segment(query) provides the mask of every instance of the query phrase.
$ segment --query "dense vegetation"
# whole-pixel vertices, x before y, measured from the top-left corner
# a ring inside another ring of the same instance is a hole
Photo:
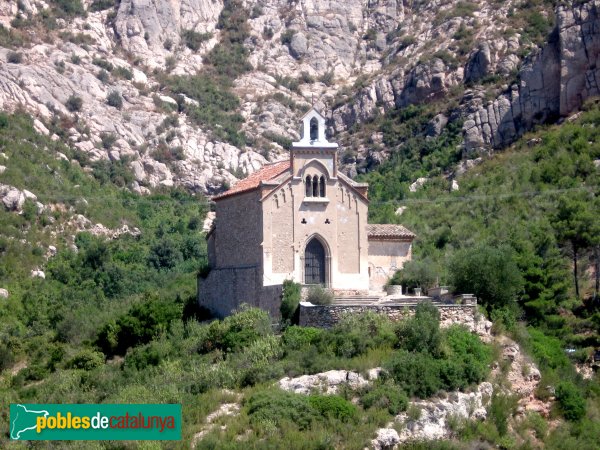
[[[399,130],[392,156],[381,168],[364,176],[362,180],[370,182],[370,219],[375,222],[401,222],[417,234],[414,260],[397,274],[395,281],[411,287],[431,287],[437,282],[450,285],[460,292],[475,293],[498,329],[503,327],[533,354],[544,372],[542,383],[556,387],[563,379],[557,398],[564,415],[578,424],[558,429],[554,435],[567,440],[571,446],[588,445],[600,435],[600,429],[594,424],[599,406],[597,381],[586,383],[574,372],[573,363],[589,362],[594,349],[600,346],[600,304],[598,294],[598,270],[600,242],[600,222],[597,217],[600,206],[600,174],[593,161],[599,159],[600,107],[591,100],[577,120],[539,130],[527,136],[513,147],[456,178],[461,189],[452,192],[447,174],[439,174],[428,166],[427,159],[444,155],[447,149],[442,148],[425,155],[417,153],[412,143],[424,132],[424,122],[412,130],[407,130],[414,119],[393,121],[392,128]],[[430,178],[423,188],[414,193],[408,193],[409,172]],[[407,207],[400,217],[394,213],[399,206]],[[557,447],[558,439],[549,441],[548,447]],[[564,351],[572,347],[570,359]],[[384,140],[389,133],[384,128]]]

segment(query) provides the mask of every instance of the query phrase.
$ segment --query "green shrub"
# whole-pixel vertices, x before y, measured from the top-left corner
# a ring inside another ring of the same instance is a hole
[[[527,330],[530,338],[529,343],[533,355],[536,359],[539,365],[543,368],[549,368],[554,369],[564,367],[569,367],[570,363],[568,358],[564,352],[562,343],[558,338],[547,336],[541,331],[532,327],[528,327]]]
[[[123,105],[123,100],[121,95],[120,92],[116,91],[111,91],[107,97],[107,104],[118,109],[121,109]]]
[[[73,94],[67,100],[65,104],[65,105],[69,111],[74,112],[80,111],[83,103],[82,98]]]
[[[396,415],[403,411],[405,411],[408,405],[408,398],[402,389],[398,386],[391,382],[386,382],[375,386],[362,395],[360,399],[361,403],[365,409],[376,408],[387,410],[391,415]]]
[[[268,313],[263,310],[244,305],[232,315],[221,321],[215,321],[210,324],[207,337],[201,348],[202,352],[209,352],[215,349],[219,349],[228,352],[232,352],[240,350],[246,347],[259,338],[272,334],[271,322]]]
[[[440,376],[440,369],[438,361],[430,355],[426,353],[411,353],[404,350],[399,350],[386,365],[386,367],[397,384],[410,396],[417,396],[421,398],[426,398],[434,394],[442,388],[442,382]]]
[[[207,41],[211,39],[212,35],[213,34],[209,32],[205,33],[200,33],[193,30],[184,30],[181,34],[184,42],[187,47],[194,51],[198,51],[202,43]]]
[[[311,303],[315,305],[328,305],[332,303],[333,299],[333,293],[329,290],[320,286],[311,286],[308,291],[306,301]]]
[[[296,31],[291,29],[286,29],[281,35],[281,44],[284,45],[288,45],[290,44],[293,37],[296,33]]]
[[[182,305],[177,303],[170,299],[162,299],[148,293],[144,302],[134,305],[126,314],[121,316],[115,321],[108,322],[98,332],[95,344],[107,355],[124,354],[128,348],[147,343],[155,337],[167,332],[170,324],[174,319],[181,318],[182,312]]]
[[[398,338],[398,346],[409,351],[424,351],[436,356],[440,350],[441,336],[439,326],[440,315],[438,309],[430,302],[425,302],[417,305],[414,316],[400,322],[396,330],[396,334]]]
[[[148,258],[148,264],[159,270],[167,270],[172,269],[183,260],[183,256],[176,242],[171,237],[164,237],[151,247]]]
[[[512,396],[500,395],[495,392],[492,397],[488,415],[488,419],[494,423],[498,432],[501,437],[506,435],[508,431],[508,422],[516,409],[518,400],[517,396]]]
[[[578,389],[573,383],[566,381],[559,383],[556,389],[556,397],[561,411],[566,419],[572,421],[577,421],[583,418],[586,412],[586,404],[585,400]]]
[[[238,377],[240,386],[249,386],[272,379],[282,377],[283,371],[279,365],[273,363],[280,359],[283,353],[280,340],[271,334],[266,336],[259,337],[237,353],[232,354],[228,359],[230,365]]]
[[[290,280],[284,280],[283,287],[282,302],[280,306],[280,311],[283,321],[287,323],[296,324],[298,323],[298,308],[301,297],[301,285]]]
[[[114,76],[127,80],[132,80],[133,78],[133,72],[128,68],[124,66],[117,66],[112,72]]]
[[[89,371],[102,366],[104,363],[104,355],[99,352],[91,350],[82,350],[67,362],[67,368],[80,369]]]
[[[0,342],[0,372],[12,366],[14,362],[14,357],[13,353],[10,348]]]
[[[308,327],[290,326],[284,331],[282,338],[287,351],[301,350],[305,350],[307,347],[317,345],[321,342],[325,334],[323,329]]]
[[[107,59],[99,58],[94,58],[92,61],[93,64],[108,72],[112,72],[114,68],[113,64],[106,60]]]
[[[312,395],[308,397],[310,405],[324,417],[333,418],[346,422],[353,420],[357,417],[357,409],[355,405],[341,397],[336,395]]]
[[[349,358],[364,354],[369,348],[384,347],[392,347],[396,342],[396,338],[390,320],[384,315],[370,311],[360,314],[345,314],[328,335],[328,340],[332,345],[337,356]]]
[[[311,404],[308,397],[298,394],[290,393],[277,389],[273,389],[268,391],[261,391],[252,395],[245,403],[245,407],[252,423],[260,425],[261,424],[272,423],[279,427],[285,422],[293,424],[301,430],[305,430],[310,428],[311,424],[319,418],[319,413]]]

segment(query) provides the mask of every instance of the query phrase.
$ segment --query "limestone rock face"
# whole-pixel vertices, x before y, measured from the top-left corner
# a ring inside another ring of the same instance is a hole
[[[451,392],[446,399],[416,401],[412,404],[421,410],[421,416],[415,420],[409,419],[406,412],[396,416],[395,421],[404,423],[405,427],[399,435],[399,443],[414,440],[434,440],[448,438],[451,432],[448,423],[448,419],[461,419],[484,420],[487,416],[486,406],[490,403],[493,392],[493,388],[490,382],[483,382],[478,386],[477,391],[471,393]]]
[[[245,121],[240,127],[253,145],[241,148],[220,141],[214,134],[177,113],[175,95],[167,89],[161,74],[189,76],[202,69],[205,55],[224,37],[216,26],[224,6],[224,0],[122,0],[116,7],[92,12],[86,0],[87,16],[59,21],[51,40],[34,35],[22,50],[22,62],[8,62],[10,49],[0,48],[0,110],[11,111],[21,108],[35,116],[34,127],[40,133],[61,139],[49,131],[52,120],[70,124],[65,131],[69,144],[86,153],[90,160],[126,161],[136,178],[129,188],[142,195],[159,186],[181,185],[193,191],[211,194],[260,168],[268,159],[286,158],[285,141],[298,138],[298,117],[312,102],[325,115],[338,143],[357,125],[389,111],[448,98],[460,102],[455,109],[434,117],[426,133],[433,138],[441,133],[448,122],[463,121],[464,155],[470,158],[507,145],[534,125],[572,114],[587,97],[599,94],[596,80],[600,50],[599,0],[561,4],[556,11],[557,30],[547,44],[522,61],[523,51],[532,48],[519,33],[510,33],[510,2],[480,1],[472,14],[455,15],[458,0],[423,2],[346,0],[301,1],[275,0],[242,1],[248,12],[249,37],[243,42],[252,69],[233,81],[233,91],[240,99],[239,113]],[[388,158],[392,151],[377,140],[356,143],[355,156],[348,158],[348,173],[355,175],[370,169]],[[41,0],[10,1],[0,3],[0,23],[8,28],[18,13],[29,20],[51,6]],[[188,32],[208,33],[196,51],[187,47],[183,36]],[[183,158],[168,162],[156,152],[168,138],[169,150],[178,149]],[[111,72],[107,81],[99,79],[100,65],[107,63],[132,76],[122,77]],[[121,110],[107,105],[107,96],[115,90],[124,98]],[[82,99],[81,111],[70,111],[65,104],[72,95]],[[177,115],[177,125],[165,130],[159,125]],[[499,78],[498,87],[483,82],[491,76]],[[199,106],[197,100],[185,97],[182,102]],[[108,135],[116,138],[110,146],[101,137]],[[66,31],[78,39],[64,37]]]
[[[475,106],[475,111],[468,115],[463,127],[465,151],[469,154],[482,151],[487,147],[501,148],[511,143],[534,125],[554,120],[561,116],[565,117],[581,106],[585,99],[600,94],[596,79],[600,74],[596,62],[600,54],[600,1],[592,0],[582,4],[572,5],[560,5],[557,10],[557,29],[546,45],[527,60],[520,71],[520,83],[513,85],[495,100],[485,105]],[[473,70],[480,65],[478,61],[485,57],[481,54],[473,63]],[[508,70],[510,61],[504,60],[504,67]]]
[[[182,0],[178,1],[156,0],[124,0],[120,2],[115,24],[115,30],[124,48],[132,53],[149,57],[152,65],[158,65],[165,59],[159,57],[168,54],[169,50],[165,48],[165,42],[170,41],[172,46],[176,46],[180,43],[182,32],[189,30],[201,33],[214,32],[219,15],[223,7],[223,2],[219,0]]]

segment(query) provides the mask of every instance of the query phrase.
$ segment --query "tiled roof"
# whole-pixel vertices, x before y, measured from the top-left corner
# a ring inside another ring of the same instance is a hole
[[[270,180],[278,176],[290,168],[290,161],[287,160],[266,165],[261,169],[251,174],[246,178],[239,181],[230,189],[214,197],[213,200],[218,200],[237,194],[255,189],[259,186],[261,182]]]
[[[367,232],[368,238],[393,239],[412,239],[417,236],[402,225],[386,224],[367,224]]]

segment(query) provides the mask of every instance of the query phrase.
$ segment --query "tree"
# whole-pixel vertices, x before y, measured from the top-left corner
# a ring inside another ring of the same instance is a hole
[[[600,223],[594,215],[592,205],[593,201],[587,193],[576,192],[576,193],[563,195],[559,199],[557,211],[552,218],[552,224],[556,232],[558,241],[570,246],[573,268],[573,275],[576,298],[580,298],[579,276],[578,262],[582,253],[594,244],[598,245],[598,236],[600,233]]]
[[[449,270],[452,284],[458,293],[471,293],[477,296],[490,314],[492,310],[508,307],[514,304],[518,293],[523,290],[523,279],[514,258],[512,248],[503,246],[496,248],[485,245],[480,245],[476,247],[461,250],[455,253],[450,262]]]

